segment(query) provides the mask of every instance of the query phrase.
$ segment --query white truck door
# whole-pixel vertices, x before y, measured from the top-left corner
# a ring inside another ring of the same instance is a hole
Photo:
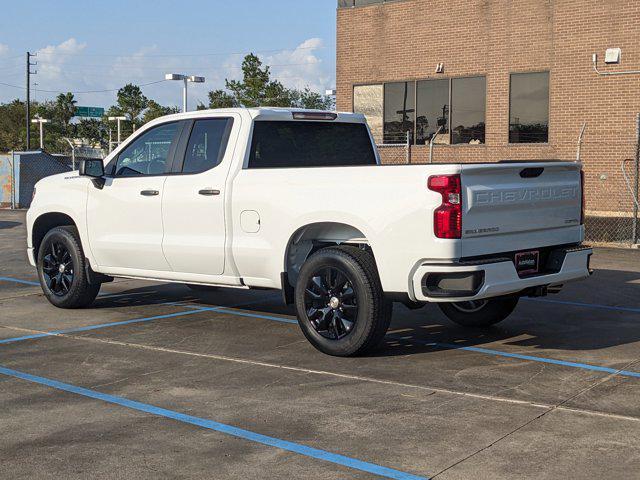
[[[205,117],[191,120],[184,129],[177,149],[172,173],[166,180],[162,202],[162,216],[164,227],[163,250],[167,260],[173,271],[188,274],[220,275],[224,272],[225,262],[225,186],[240,125],[240,116],[227,114],[222,116]]]
[[[146,131],[131,141],[107,167],[107,177],[103,189],[89,188],[87,211],[88,236],[91,250],[98,265],[120,271],[139,270],[166,271],[171,270],[162,252],[162,199],[168,164],[176,145],[182,126],[179,121],[163,124]]]

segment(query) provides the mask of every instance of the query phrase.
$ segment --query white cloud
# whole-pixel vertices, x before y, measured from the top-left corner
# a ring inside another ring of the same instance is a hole
[[[313,90],[322,93],[328,88],[331,88],[332,75],[327,72],[324,63],[321,58],[317,55],[317,51],[325,47],[322,39],[318,38],[311,38],[304,41],[293,50],[286,50],[267,56],[260,57],[266,65],[272,65],[272,77],[277,79],[287,86],[301,89],[308,86]]]
[[[149,76],[149,67],[155,68],[163,66],[157,61],[160,59],[154,58],[152,63],[148,62],[151,59],[147,56],[157,51],[157,46],[152,46],[146,46],[142,47],[132,55],[117,57],[111,68],[111,78],[126,78],[130,79],[124,83],[128,83],[141,78],[148,80]]]
[[[9,48],[8,45],[0,43],[0,57],[1,57],[5,55],[9,52]]]
[[[75,38],[71,38],[57,45],[49,45],[37,51],[37,60],[38,64],[37,68],[39,79],[46,80],[55,80],[60,79],[63,75],[64,64],[68,63],[77,54],[82,52],[86,48],[86,43],[78,43]]]
[[[279,81],[287,87],[301,89],[306,87],[323,94],[326,89],[333,88],[334,74],[326,70],[329,68],[319,56],[318,51],[325,48],[323,40],[319,38],[311,38],[306,40],[293,49],[284,50],[266,55],[258,54],[263,64],[271,67],[271,78]],[[219,88],[224,87],[224,78],[235,79],[240,79],[242,75],[241,66],[244,55],[236,55],[228,57],[220,67],[207,77],[207,81]]]
[[[74,38],[70,38],[61,43],[47,46],[38,50],[36,69],[39,73],[32,78],[41,90],[57,90],[78,92],[75,97],[80,105],[110,106],[116,102],[116,90],[127,83],[144,84],[163,79],[165,73],[173,72],[206,76],[206,84],[189,84],[189,104],[192,109],[200,102],[207,103],[207,91],[224,87],[224,79],[240,79],[242,75],[240,67],[245,54],[232,54],[222,57],[214,56],[176,55],[166,54],[161,47],[154,45],[140,46],[133,54],[114,57],[89,54],[87,44]],[[258,54],[265,65],[271,65],[271,78],[278,80],[291,89],[308,87],[322,94],[327,88],[333,88],[335,74],[331,62],[328,58],[324,43],[321,38],[310,38],[293,48],[271,53]],[[182,93],[180,82],[164,82],[142,87],[144,94],[166,105],[180,105]],[[16,92],[0,86],[0,97],[10,99]],[[55,97],[57,93],[38,91],[38,100]],[[0,56],[6,53],[8,47],[0,43]],[[115,90],[106,92],[94,92],[97,90]]]

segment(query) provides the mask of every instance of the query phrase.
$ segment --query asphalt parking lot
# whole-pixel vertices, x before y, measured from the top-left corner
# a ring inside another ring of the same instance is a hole
[[[523,299],[511,318],[487,331],[466,330],[449,323],[434,306],[412,311],[397,304],[384,350],[374,356],[350,359],[327,357],[311,347],[299,331],[291,308],[283,306],[277,292],[226,289],[197,296],[184,286],[125,280],[105,285],[93,309],[58,310],[45,301],[25,254],[24,212],[0,211],[0,476],[6,478],[322,478],[472,479],[485,478],[639,478],[640,454],[640,251],[597,249],[591,265],[598,271],[590,280],[568,286],[562,293],[541,299]]]

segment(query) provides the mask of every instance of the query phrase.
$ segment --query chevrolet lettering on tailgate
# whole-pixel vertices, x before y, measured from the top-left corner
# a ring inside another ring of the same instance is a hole
[[[572,185],[564,185],[566,186],[544,187],[538,187],[497,190],[493,189],[488,191],[475,192],[473,198],[473,205],[489,205],[514,204],[523,202],[569,200],[576,198],[579,192],[578,186]]]

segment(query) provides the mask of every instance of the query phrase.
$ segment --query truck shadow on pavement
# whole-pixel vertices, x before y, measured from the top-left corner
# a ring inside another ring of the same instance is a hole
[[[446,348],[438,345],[449,345],[453,348],[487,345],[496,341],[504,345],[547,350],[596,350],[640,342],[640,305],[638,293],[640,280],[640,272],[599,270],[594,278],[595,285],[590,282],[576,283],[561,294],[538,299],[523,298],[513,314],[500,324],[484,329],[464,328],[451,323],[433,303],[417,310],[411,310],[400,304],[395,303],[392,323],[383,347],[372,356],[394,356],[415,354]],[[265,315],[296,316],[293,307],[284,305],[278,292],[237,290],[221,288],[210,292],[193,292],[182,285],[162,284],[120,292],[114,296],[105,296],[96,300],[95,309],[178,303],[194,307],[237,307],[244,311]]]
[[[22,223],[13,221],[0,221],[0,229],[11,229],[16,227],[22,225]]]

